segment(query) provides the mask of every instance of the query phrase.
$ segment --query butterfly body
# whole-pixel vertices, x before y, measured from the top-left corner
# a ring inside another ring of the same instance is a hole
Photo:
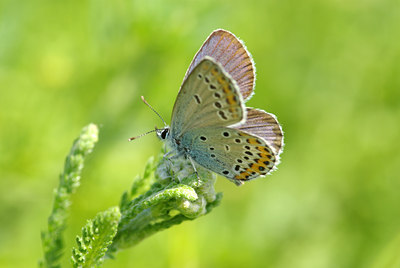
[[[239,185],[246,181],[265,175],[277,166],[283,143],[283,136],[281,128],[274,115],[261,110],[245,107],[245,98],[249,98],[253,94],[254,82],[254,67],[251,58],[241,42],[232,34],[223,30],[217,30],[212,33],[195,57],[189,68],[177,97],[173,110],[171,120],[171,125],[157,131],[157,135],[161,140],[165,141],[175,155],[188,158],[201,166],[225,177]]]

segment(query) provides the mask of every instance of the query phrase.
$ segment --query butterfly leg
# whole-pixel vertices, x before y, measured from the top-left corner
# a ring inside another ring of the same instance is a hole
[[[191,163],[193,168],[198,180],[198,184],[200,184],[200,178],[194,163],[193,159],[188,155],[187,156],[189,159]]]
[[[171,150],[163,155],[163,159],[167,162],[168,162],[168,167],[171,177],[173,177],[173,173],[175,173],[174,166],[176,165],[173,160],[184,156],[184,153],[175,151],[176,150]],[[178,169],[179,171],[179,168]]]
[[[179,153],[179,152],[177,153],[173,151],[171,151],[167,152],[167,153],[163,155],[163,158],[171,162],[172,164],[172,159],[175,159],[180,157],[183,156],[183,153]]]
[[[177,154],[173,155],[173,151],[170,151],[168,152],[163,155],[163,159],[165,159],[168,163],[170,172],[173,172],[173,164],[172,160],[173,158],[177,158]],[[172,174],[171,175],[172,177]]]
[[[170,151],[166,153],[163,155],[163,158],[168,158],[166,159],[170,160],[170,157],[167,157],[173,153],[174,152]],[[172,157],[174,157],[173,155]]]

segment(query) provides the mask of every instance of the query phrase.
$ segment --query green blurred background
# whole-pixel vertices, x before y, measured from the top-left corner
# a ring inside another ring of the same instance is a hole
[[[100,125],[100,140],[84,169],[81,187],[74,196],[66,239],[64,266],[69,266],[70,250],[82,226],[99,211],[118,204],[122,192],[130,187],[133,177],[141,172],[148,158],[158,153],[162,145],[153,134],[128,144],[127,139],[163,124],[139,99],[142,94],[169,121],[173,104],[187,67],[204,40],[217,27],[231,31],[244,40],[256,63],[257,71],[256,95],[246,104],[276,114],[285,132],[285,148],[279,168],[273,175],[237,187],[223,178],[218,179],[216,189],[224,193],[223,203],[210,214],[192,222],[187,222],[151,237],[134,248],[118,253],[116,260],[106,260],[104,267],[295,267],[395,267],[400,264],[400,153],[400,1],[362,0],[327,0],[167,1],[158,0],[78,1],[22,1],[0,0],[0,267],[34,267],[41,254],[40,230],[45,229],[55,187],[67,152],[83,126],[93,122]]]

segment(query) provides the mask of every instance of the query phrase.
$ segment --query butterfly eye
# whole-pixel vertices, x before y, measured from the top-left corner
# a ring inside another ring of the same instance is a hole
[[[169,133],[169,129],[164,129],[161,134],[161,138],[164,139],[166,139]]]

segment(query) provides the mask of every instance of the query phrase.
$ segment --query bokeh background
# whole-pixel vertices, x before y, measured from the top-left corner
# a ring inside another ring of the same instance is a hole
[[[100,125],[100,140],[84,169],[81,187],[74,196],[67,230],[65,234],[66,248],[63,265],[69,267],[70,250],[81,227],[98,212],[118,204],[122,192],[129,188],[135,175],[141,173],[148,158],[158,153],[162,145],[153,134],[128,144],[127,139],[163,124],[139,99],[142,94],[169,121],[173,104],[187,67],[204,40],[214,29],[223,28],[231,31],[244,40],[256,63],[257,71],[256,95],[246,104],[276,114],[285,132],[285,148],[278,171],[264,179],[259,179],[238,187],[223,178],[218,179],[216,189],[224,193],[223,203],[210,214],[192,222],[186,222],[149,238],[134,248],[119,252],[115,260],[106,260],[104,267],[395,267],[400,264],[400,127],[400,1],[289,0],[205,1],[120,0],[114,1],[22,1],[0,0],[0,267],[34,267],[42,255],[40,233],[45,227],[58,177],[71,144],[83,126],[93,122]]]

